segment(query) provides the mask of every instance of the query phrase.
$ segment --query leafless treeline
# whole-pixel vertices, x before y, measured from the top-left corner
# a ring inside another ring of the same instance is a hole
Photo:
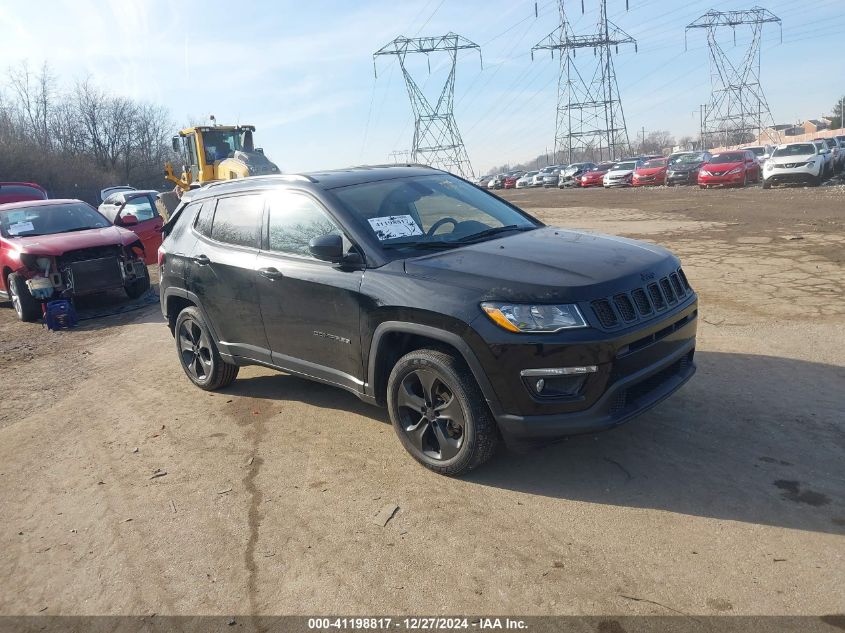
[[[170,156],[170,138],[174,128],[164,107],[109,94],[88,80],[77,81],[71,89],[62,89],[46,64],[36,71],[22,64],[9,69],[0,89],[0,181],[31,181],[43,185],[52,197],[74,197],[97,203],[100,188],[114,184],[129,184],[141,188],[164,188],[163,164]]]

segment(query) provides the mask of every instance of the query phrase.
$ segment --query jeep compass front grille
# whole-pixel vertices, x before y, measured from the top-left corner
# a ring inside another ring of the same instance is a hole
[[[691,296],[692,290],[681,268],[671,274],[643,287],[635,288],[628,292],[617,294],[609,298],[598,299],[591,302],[592,309],[600,325],[606,329],[612,329],[653,318],[671,306],[684,301]]]

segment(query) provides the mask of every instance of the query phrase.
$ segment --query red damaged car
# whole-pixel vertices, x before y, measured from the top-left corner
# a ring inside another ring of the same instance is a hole
[[[88,204],[78,200],[37,200],[0,205],[0,298],[10,300],[21,321],[37,321],[42,315],[42,304],[56,298],[72,299],[77,296],[121,288],[133,299],[143,295],[150,287],[149,273],[144,262],[144,248],[137,235],[131,231],[115,226]]]
[[[698,175],[698,183],[700,188],[705,189],[710,186],[719,185],[745,186],[749,182],[761,182],[761,169],[755,154],[748,150],[739,150],[717,153],[713,154],[708,161],[701,166]]]
[[[666,181],[666,174],[668,162],[666,157],[659,158],[648,160],[636,169],[633,173],[632,183],[634,186],[664,185]]]
[[[582,187],[603,186],[603,177],[610,169],[615,164],[611,162],[599,164],[593,169],[582,174],[578,184]]]

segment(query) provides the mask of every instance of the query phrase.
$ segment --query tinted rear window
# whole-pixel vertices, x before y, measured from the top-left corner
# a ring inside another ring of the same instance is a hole
[[[36,200],[40,200],[47,199],[46,194],[39,188],[21,184],[9,184],[5,185],[0,185],[0,199],[15,197],[15,201]]]
[[[211,238],[221,242],[255,248],[259,248],[260,224],[264,205],[263,196],[256,194],[222,198],[218,200],[212,223]]]

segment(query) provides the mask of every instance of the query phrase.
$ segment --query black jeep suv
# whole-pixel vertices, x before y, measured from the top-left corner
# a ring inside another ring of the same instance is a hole
[[[492,455],[499,440],[528,442],[615,427],[668,397],[692,376],[698,301],[675,257],[663,248],[626,239],[582,233],[547,226],[511,204],[455,176],[429,168],[396,166],[351,169],[289,176],[256,177],[216,183],[188,193],[164,229],[166,237],[159,253],[162,310],[171,328],[185,374],[199,387],[210,391],[232,383],[241,365],[260,364],[341,387],[366,401],[387,406],[398,437],[413,457],[436,472],[455,475],[481,464]]]

